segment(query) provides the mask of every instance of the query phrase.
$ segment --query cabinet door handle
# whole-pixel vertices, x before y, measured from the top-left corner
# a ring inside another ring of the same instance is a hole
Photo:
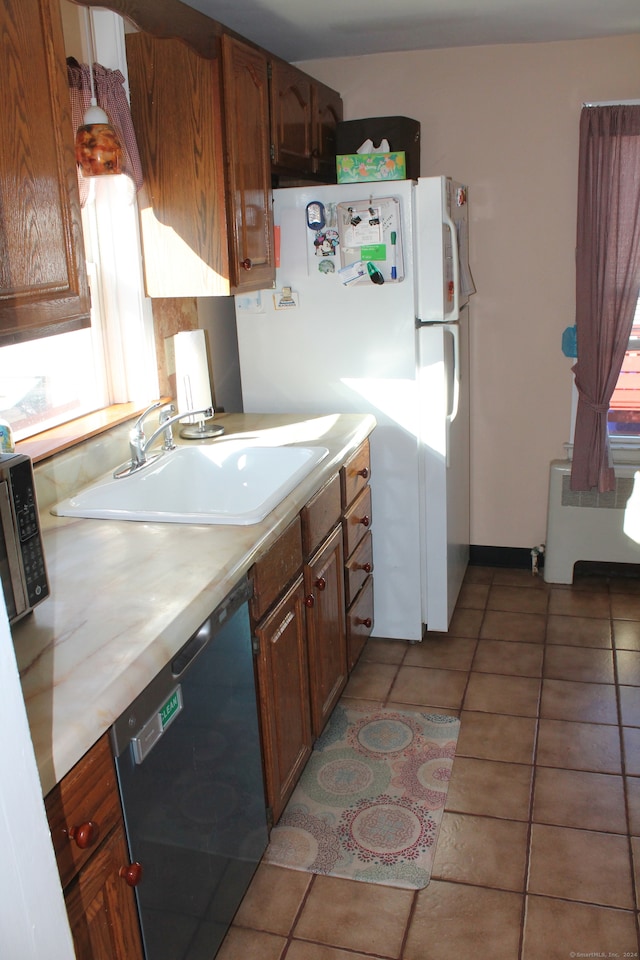
[[[141,879],[143,870],[142,866],[139,862],[135,862],[121,867],[119,870],[119,876],[131,887],[137,886]]]
[[[363,570],[364,572],[368,574],[372,572],[373,567],[371,563],[367,562],[366,563],[359,565],[359,569]]]
[[[304,602],[305,607],[310,608],[314,607],[315,603],[315,599],[313,595],[311,594],[310,594],[305,597]]]
[[[368,617],[366,618],[360,618],[356,617],[355,620],[356,625],[364,625],[367,629],[371,628],[372,624],[372,619]]]
[[[241,265],[243,269],[248,271],[251,270],[252,266],[252,262],[250,258],[246,258],[241,261]]]
[[[326,580],[322,577],[315,580],[314,585],[318,590],[323,591],[326,589]]]
[[[370,519],[368,515],[365,515],[361,518],[356,518],[356,522],[366,527],[369,527],[370,523]]]
[[[96,843],[100,835],[100,829],[98,824],[93,821],[87,821],[76,826],[72,826],[68,831],[68,836],[73,840],[80,849],[87,849]]]
[[[361,477],[365,480],[369,478],[369,470],[366,466],[360,470],[356,472],[356,475]]]

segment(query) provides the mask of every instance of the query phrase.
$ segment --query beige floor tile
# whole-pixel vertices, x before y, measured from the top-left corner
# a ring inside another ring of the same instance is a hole
[[[523,899],[522,894],[433,880],[426,889],[419,892],[410,925],[403,956],[404,960],[493,960],[518,960],[518,952]]]
[[[487,602],[487,608],[491,610],[500,610],[508,612],[546,614],[549,592],[545,590],[539,590],[518,586],[502,586],[493,584],[490,590]]]
[[[522,960],[567,960],[571,957],[638,957],[638,944],[633,912],[534,896],[528,896],[527,900]]]
[[[400,666],[389,695],[393,702],[458,709],[461,705],[468,674],[462,671],[431,669],[409,666]]]
[[[353,671],[344,691],[345,696],[359,699],[378,700],[385,700],[390,690],[398,668],[395,664],[385,664],[360,661]]]
[[[533,813],[533,820],[537,822],[597,831],[625,834],[627,829],[623,778],[618,776],[576,771],[536,767]]]
[[[484,639],[479,639],[473,662],[473,670],[479,672],[530,677],[541,677],[544,649],[541,644],[522,643],[514,643],[507,641]]]
[[[640,776],[640,728],[630,727],[622,727],[625,769],[626,773],[631,776]]]
[[[312,874],[290,870],[263,863],[258,869],[234,919],[234,924],[285,936],[289,934],[303,899],[312,879]]]
[[[523,677],[501,676],[493,674],[471,673],[464,701],[464,709],[469,711],[496,712],[518,716],[537,717],[541,683],[539,679]]]
[[[631,840],[632,854],[632,858],[634,874],[634,879],[636,894],[636,908],[640,909],[640,837],[632,837]]]
[[[454,761],[446,804],[446,811],[488,816],[512,820],[528,820],[531,794],[532,766],[522,765],[457,756]]]
[[[634,595],[612,594],[611,599],[611,614],[614,619],[636,621],[640,621],[640,596]]]
[[[532,575],[530,568],[522,569],[500,568],[496,568],[492,582],[497,585],[501,585],[516,586],[543,591],[548,593],[551,588],[542,577]]]
[[[440,829],[432,873],[433,879],[448,880],[524,893],[524,877],[528,827],[526,823],[445,812]]]
[[[547,647],[545,654],[544,677],[559,679],[598,683],[614,683],[613,660],[613,654],[611,650],[584,648],[579,648],[572,646],[557,645]]]
[[[536,730],[536,721],[530,718],[518,717],[488,713],[475,713],[463,710],[460,717],[461,721],[459,737],[456,751],[456,755],[524,764],[532,764]]]
[[[618,682],[622,684],[636,687],[640,686],[640,651],[635,651],[617,650],[615,654]]]
[[[283,955],[287,942],[284,938],[263,932],[232,926],[216,955],[216,960],[248,960],[248,958],[260,958],[260,960],[279,960]]]
[[[450,624],[448,634],[452,636],[471,638],[477,638],[479,634],[484,614],[483,610],[465,609],[461,609],[455,608]]]
[[[536,761],[539,765],[604,773],[618,774],[622,772],[618,727],[595,724],[546,719],[541,719],[539,723],[539,731]]]
[[[636,687],[632,687],[620,686],[619,691],[621,715],[623,725],[640,727],[640,693]]]
[[[294,937],[320,942],[325,945],[389,957],[398,957],[414,896],[414,891],[397,889],[379,885],[317,876],[294,929]]]
[[[547,624],[547,643],[554,644],[573,645],[597,648],[610,648],[612,644],[611,628],[609,619],[602,619],[574,616],[550,615]]]
[[[403,665],[468,671],[471,665],[476,647],[477,641],[472,638],[464,638],[434,635],[428,635],[423,642],[410,646],[404,659]]]
[[[546,619],[544,615],[535,613],[525,613],[494,610],[486,610],[480,634],[481,639],[494,639],[516,642],[545,643]]]
[[[630,828],[632,835],[640,836],[640,778],[634,777],[626,777],[625,782],[629,812]]]
[[[294,939],[291,943],[286,955],[287,960],[383,960],[383,959],[370,954],[353,953],[352,951],[346,951],[327,946]],[[251,958],[247,957],[246,960],[261,960],[261,958]]]
[[[374,662],[392,664],[399,664],[403,661],[406,654],[411,648],[409,644],[403,641],[375,638],[369,638],[363,650],[361,657],[361,662],[369,661]]]
[[[624,649],[640,651],[640,622],[627,621],[623,620],[613,620],[613,631],[614,647],[619,650]]]
[[[542,693],[540,709],[540,716],[546,718],[595,723],[618,724],[618,711],[615,686],[611,684],[599,684],[550,679],[544,679],[542,686]]]
[[[486,604],[488,593],[490,588],[488,584],[468,583],[463,583],[456,604],[457,609],[475,609],[484,610]]]
[[[534,823],[532,829],[528,889],[529,893],[628,909],[633,907],[631,868],[627,838],[611,834]]]
[[[491,583],[497,569],[493,567],[488,567],[481,565],[471,565],[467,567],[464,578],[464,582],[475,583]]]
[[[548,614],[608,619],[610,615],[610,602],[608,592],[595,590],[593,592],[580,590],[575,591],[559,588],[553,588],[550,594]]]

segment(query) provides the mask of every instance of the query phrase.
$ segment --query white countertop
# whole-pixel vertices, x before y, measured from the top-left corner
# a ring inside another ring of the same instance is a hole
[[[261,523],[245,526],[132,522],[58,518],[50,515],[47,508],[56,500],[38,492],[51,594],[31,615],[13,626],[13,637],[35,752],[44,795],[54,786],[109,727],[183,645],[310,498],[373,430],[376,420],[370,415],[331,415],[323,416],[231,414],[219,417],[228,435],[241,432],[279,431],[283,442],[318,443],[330,448],[327,458]],[[57,500],[70,494],[66,489],[56,489]]]

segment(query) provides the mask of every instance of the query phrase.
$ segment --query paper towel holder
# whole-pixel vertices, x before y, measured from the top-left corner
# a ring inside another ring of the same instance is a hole
[[[187,424],[181,427],[179,431],[180,438],[194,440],[208,439],[219,436],[224,433],[224,427],[218,423],[213,423],[213,416],[208,419],[199,420],[195,423]]]

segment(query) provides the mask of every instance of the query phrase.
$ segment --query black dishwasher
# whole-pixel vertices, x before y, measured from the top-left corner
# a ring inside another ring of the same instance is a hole
[[[243,580],[112,727],[112,738],[131,858],[143,865],[142,877],[136,889],[146,960],[210,960],[214,957],[264,851],[268,840],[248,607],[249,585]]]

